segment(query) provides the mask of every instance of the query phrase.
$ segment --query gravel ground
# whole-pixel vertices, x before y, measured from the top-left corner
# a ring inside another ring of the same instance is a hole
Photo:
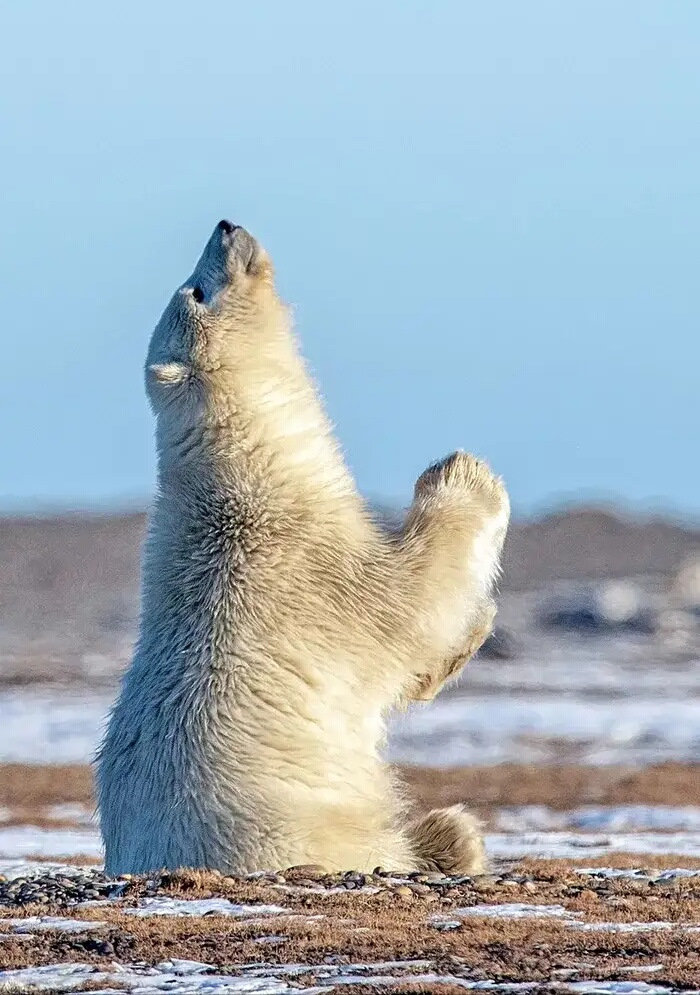
[[[196,962],[199,981],[226,990],[221,979],[263,978],[309,991],[337,991],[352,983],[363,992],[457,991],[472,983],[504,985],[530,982],[538,993],[586,982],[629,984],[649,976],[663,989],[688,990],[700,984],[700,876],[648,869],[615,878],[609,869],[573,869],[545,861],[532,861],[471,879],[436,875],[324,874],[310,866],[242,878],[192,872],[109,880],[96,871],[55,874],[0,884],[0,988],[31,979],[38,966],[48,974],[83,964],[81,986],[120,971],[125,987],[145,992],[146,976],[171,975],[166,990],[200,991],[181,965]]]

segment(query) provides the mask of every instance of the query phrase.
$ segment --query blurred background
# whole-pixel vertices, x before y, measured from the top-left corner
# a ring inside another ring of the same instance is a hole
[[[2,13],[3,33],[0,181],[5,192],[0,243],[5,375],[0,397],[3,438],[0,485],[0,783],[8,764],[87,763],[137,631],[140,541],[154,485],[153,425],[143,391],[142,366],[151,329],[221,216],[243,224],[261,239],[275,260],[282,294],[294,305],[301,340],[361,489],[387,516],[399,515],[423,466],[459,446],[483,455],[506,480],[514,506],[497,631],[456,688],[395,722],[388,752],[399,763],[448,769],[518,763],[557,767],[693,765],[700,750],[700,480],[697,389],[700,356],[696,268],[700,252],[700,6],[679,0],[474,2],[394,0],[328,4],[320,0],[180,3],[23,0]]]

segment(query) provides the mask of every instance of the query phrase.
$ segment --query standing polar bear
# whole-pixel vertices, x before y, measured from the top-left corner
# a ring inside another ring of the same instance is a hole
[[[489,635],[495,610],[491,594],[510,512],[506,490],[484,463],[460,451],[427,469],[416,483],[414,500],[400,534],[386,534],[373,523],[347,469],[293,337],[288,313],[276,294],[271,263],[264,249],[242,228],[223,221],[216,227],[190,279],[175,292],[152,336],[146,367],[147,392],[157,417],[158,491],[144,553],[141,630],[134,655],[97,759],[97,792],[108,874],[190,866],[237,873],[315,863],[330,870],[415,869],[474,874],[483,869],[483,845],[477,823],[460,805],[411,821],[400,786],[380,757],[386,711],[399,702],[431,699]]]

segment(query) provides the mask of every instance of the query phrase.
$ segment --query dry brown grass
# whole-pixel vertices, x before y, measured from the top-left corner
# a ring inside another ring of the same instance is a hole
[[[136,918],[125,914],[125,908],[153,891],[143,880],[134,879],[127,896],[114,906],[77,909],[47,905],[0,910],[0,933],[3,918],[30,915],[65,915],[105,921],[107,928],[77,936],[54,932],[0,942],[0,969],[80,960],[109,971],[112,961],[155,963],[175,957],[203,961],[224,972],[235,973],[236,965],[257,962],[309,964],[309,972],[293,984],[313,983],[315,964],[429,959],[438,975],[484,980],[540,982],[541,992],[553,991],[552,982],[570,979],[631,980],[636,978],[683,987],[700,986],[700,932],[689,932],[682,923],[700,924],[700,878],[658,883],[631,879],[601,879],[579,874],[575,868],[611,866],[660,870],[678,866],[700,868],[700,859],[682,855],[614,854],[592,857],[583,854],[578,860],[523,859],[511,875],[523,874],[527,880],[508,886],[484,879],[467,886],[434,888],[428,896],[399,896],[393,892],[329,894],[323,891],[285,891],[258,881],[242,882],[196,870],[164,875],[157,893],[186,898],[223,896],[237,902],[284,905],[291,915],[252,922],[217,916],[201,918]],[[467,800],[486,817],[498,806],[535,803],[563,809],[589,803],[639,802],[682,805],[700,797],[700,765],[664,764],[636,771],[619,768],[507,766],[451,770],[404,770],[408,786],[422,808]],[[25,822],[59,826],[48,814],[49,806],[69,802],[92,806],[90,768],[0,765],[0,802]],[[589,923],[670,922],[673,928],[623,933],[595,929],[584,932],[558,920],[469,918],[455,931],[441,932],[429,924],[435,914],[449,918],[458,907],[511,902],[560,905]],[[449,982],[422,984],[405,977],[392,987],[362,984],[361,992],[450,995],[464,990]],[[649,975],[635,970],[659,965],[662,969]],[[79,857],[67,862],[93,864],[96,859]],[[269,944],[264,939],[281,936],[282,942]],[[290,885],[299,875],[287,874]]]
[[[401,772],[406,784],[421,806],[427,808],[467,801],[473,807],[484,810],[510,805],[541,804],[562,810],[586,804],[634,803],[684,805],[693,799],[700,799],[700,765],[668,762],[635,769],[620,766],[598,767],[574,764],[556,765],[514,764],[439,769],[403,767]]]
[[[242,883],[199,872],[166,875],[158,893],[184,897],[226,896],[236,901],[274,903],[288,907],[289,915],[246,921],[219,916],[131,918],[124,910],[148,890],[145,882],[135,880],[132,892],[119,904],[71,910],[72,917],[104,920],[105,928],[78,936],[56,933],[37,934],[31,941],[8,940],[0,944],[0,967],[11,968],[68,961],[83,961],[108,969],[112,961],[155,963],[175,957],[203,961],[224,972],[235,973],[236,966],[263,961],[273,964],[308,963],[310,972],[301,979],[312,984],[315,965],[381,962],[388,960],[429,960],[438,973],[480,980],[546,982],[562,977],[613,978],[628,980],[636,974],[625,969],[663,965],[653,980],[683,986],[697,985],[700,980],[700,933],[688,932],[681,924],[700,921],[700,881],[680,880],[668,886],[654,886],[635,881],[601,881],[586,879],[567,868],[558,876],[530,861],[519,870],[529,869],[537,880],[529,885],[444,888],[434,902],[417,895],[406,902],[389,890],[377,894],[284,892],[259,882]],[[456,908],[483,903],[513,903],[560,904],[589,923],[663,921],[678,924],[672,929],[627,933],[579,930],[562,921],[541,919],[512,920],[477,917],[466,919],[458,929],[442,933],[429,924],[435,913],[450,919]],[[0,911],[0,931],[3,917],[38,914],[66,914],[65,909],[40,907]],[[391,991],[421,991],[408,977]],[[272,945],[261,942],[270,937],[283,938]],[[439,992],[432,984],[422,990]]]
[[[635,803],[681,805],[700,798],[700,765],[670,762],[637,769],[613,766],[505,764],[488,766],[440,769],[403,767],[400,771],[409,791],[421,810],[466,801],[486,818],[497,807],[527,804],[544,804],[556,809],[572,808],[585,804]],[[12,820],[43,824],[39,820],[47,820],[47,806],[67,802],[79,803],[90,809],[94,806],[91,769],[86,765],[50,765],[0,764],[0,804],[12,810]],[[48,820],[56,827],[56,820]]]
[[[650,855],[649,853],[611,852],[600,856],[583,857],[575,859],[559,859],[525,858],[518,864],[524,873],[535,873],[540,877],[552,876],[556,877],[566,872],[580,868],[598,868],[611,867],[623,869],[652,869],[660,871],[682,867],[688,869],[700,869],[700,857],[694,857],[683,854],[670,854]]]
[[[9,808],[28,809],[36,809],[55,804],[70,802],[80,803],[90,808],[93,804],[93,785],[91,768],[86,765],[40,765],[9,763],[0,764],[0,803]]]

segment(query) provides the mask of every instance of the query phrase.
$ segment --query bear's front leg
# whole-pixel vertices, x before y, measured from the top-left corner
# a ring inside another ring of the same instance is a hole
[[[405,695],[414,700],[431,700],[449,678],[455,677],[490,634],[496,610],[492,592],[499,570],[501,553],[511,510],[505,487],[484,462],[467,453],[457,452],[428,468],[417,481],[414,500],[405,524],[403,550],[417,609],[417,629],[419,637]]]
[[[411,700],[427,702],[433,700],[445,684],[457,678],[466,665],[479,650],[491,633],[496,612],[495,602],[489,598],[481,610],[477,612],[473,626],[467,634],[463,648],[456,655],[436,664],[432,669],[422,673],[418,673],[408,695]]]

